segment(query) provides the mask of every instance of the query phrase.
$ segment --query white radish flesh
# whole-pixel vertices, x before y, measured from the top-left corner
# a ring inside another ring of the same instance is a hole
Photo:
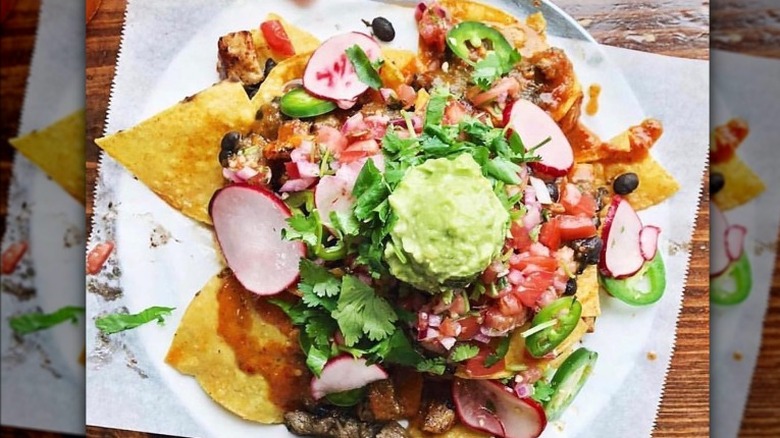
[[[316,187],[314,197],[315,205],[319,213],[321,222],[327,227],[332,229],[334,225],[331,220],[331,213],[342,215],[350,214],[355,201],[351,193],[354,180],[351,182],[343,178],[336,176],[323,176]]]
[[[548,142],[534,152],[541,157],[540,161],[528,163],[533,169],[545,174],[553,176],[563,176],[572,168],[574,161],[573,150],[562,130],[552,118],[543,110],[528,100],[519,99],[513,105],[507,126],[520,136],[526,148],[531,148],[543,142],[549,137]]]
[[[543,432],[547,422],[543,407],[531,399],[518,397],[511,389],[495,381],[457,379],[453,385],[453,396],[459,418],[463,423],[472,428],[505,438],[536,438]]]
[[[624,278],[632,275],[640,270],[645,261],[641,251],[640,238],[640,232],[642,228],[641,220],[627,200],[615,195],[608,211],[602,234],[602,238],[604,242],[599,266],[604,274],[616,278]]]
[[[348,108],[352,106],[356,98],[368,89],[368,85],[360,81],[351,62],[346,55],[346,50],[357,44],[366,54],[370,61],[376,61],[381,55],[381,49],[379,45],[371,36],[357,32],[352,32],[333,37],[324,42],[312,55],[304,71],[303,84],[307,91],[319,97],[334,100],[342,108]]]
[[[300,258],[305,254],[305,246],[300,242],[287,241],[282,238],[282,230],[287,226],[286,219],[290,217],[290,212],[286,205],[274,194],[262,188],[243,184],[234,184],[218,190],[211,199],[209,211],[220,247],[228,265],[238,280],[246,289],[259,295],[271,295],[281,292],[293,284],[298,278]]]
[[[356,359],[351,356],[343,355],[329,360],[325,366],[319,378],[315,377],[312,379],[311,386],[312,395],[316,401],[329,394],[347,391],[360,388],[372,382],[385,379],[389,376],[382,368],[375,364],[368,366],[365,359]]]
[[[711,210],[710,257],[710,276],[713,277],[725,272],[728,267],[730,262],[726,247],[726,232],[728,228],[728,223],[726,217],[718,207],[712,202],[710,210]]]
[[[658,238],[661,231],[659,227],[651,225],[643,227],[640,232],[640,248],[642,255],[647,262],[653,259],[657,251]]]
[[[727,228],[725,237],[726,241],[726,252],[730,261],[732,262],[738,260],[742,255],[744,248],[744,242],[747,231],[746,227],[739,225],[732,225]]]

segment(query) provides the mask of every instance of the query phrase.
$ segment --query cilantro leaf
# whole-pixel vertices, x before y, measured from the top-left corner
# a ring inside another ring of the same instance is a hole
[[[287,240],[300,240],[312,247],[316,247],[320,242],[322,225],[317,214],[312,214],[307,216],[301,213],[297,212],[286,220],[290,227],[282,230],[282,237]]]
[[[389,214],[389,206],[383,205],[390,193],[389,187],[387,185],[381,172],[377,169],[372,160],[367,160],[357,177],[352,193],[357,199],[354,209],[355,217],[359,220],[365,222],[369,221],[373,217],[377,216],[380,220]]]
[[[334,334],[338,327],[336,321],[328,315],[324,313],[318,313],[307,320],[305,327],[305,331],[312,341],[313,344],[322,346],[329,345],[331,336]]]
[[[554,392],[552,385],[543,379],[537,381],[534,385],[534,390],[531,396],[531,398],[540,403],[544,403],[550,400],[551,397]]]
[[[306,364],[313,374],[318,377],[320,376],[325,365],[331,356],[331,350],[330,345],[315,344],[313,339],[305,331],[301,331],[299,338],[299,342],[303,351],[306,355]]]
[[[157,306],[153,306],[146,309],[141,312],[136,314],[118,313],[110,314],[100,317],[95,320],[96,327],[104,333],[108,335],[135,328],[155,320],[161,325],[164,323],[164,316],[169,315],[175,308]]]
[[[495,51],[489,51],[483,59],[479,60],[475,65],[472,75],[472,81],[484,91],[489,89],[494,81],[502,75],[505,71],[505,67],[502,60]]]
[[[302,292],[310,292],[322,297],[334,297],[339,293],[341,286],[339,279],[332,274],[325,268],[305,258],[302,258],[299,265],[301,282],[300,280],[298,287]]]
[[[269,299],[268,302],[277,306],[290,318],[294,325],[304,325],[308,319],[317,312],[317,311],[312,308],[307,307],[303,301],[295,303],[278,299]]]
[[[345,340],[346,346],[354,346],[364,334],[372,341],[379,341],[389,336],[395,329],[394,322],[398,319],[392,307],[385,299],[377,296],[373,289],[354,276],[346,275],[342,279],[342,286],[338,301],[338,305],[332,315],[336,320]]]
[[[498,180],[508,184],[520,184],[521,180],[518,174],[521,170],[521,169],[518,165],[499,157],[495,157],[487,162],[484,168],[487,171],[488,175]]]
[[[353,237],[359,235],[359,224],[354,215],[352,214],[338,213],[332,210],[330,217],[331,221],[336,229],[344,236],[351,236]]]
[[[66,306],[52,313],[47,314],[40,312],[33,312],[20,315],[9,318],[9,325],[17,334],[22,335],[46,329],[64,322],[69,321],[75,324],[78,320],[78,315],[83,314],[85,310],[84,307]]]
[[[345,53],[354,68],[359,80],[373,89],[378,90],[382,85],[382,81],[377,71],[377,70],[361,47],[357,45],[354,45],[346,49]]]
[[[441,375],[446,371],[446,362],[444,358],[440,357],[433,358],[427,359],[417,364],[416,369],[420,372],[427,372],[432,374]]]
[[[455,347],[452,351],[450,355],[450,360],[454,362],[459,362],[464,361],[470,359],[474,357],[479,353],[479,349],[476,345],[466,344],[462,344]]]
[[[370,352],[374,354],[381,360],[392,363],[408,366],[415,366],[424,359],[422,355],[413,348],[411,343],[407,337],[401,329],[396,329],[393,334],[375,345]]]
[[[446,89],[440,88],[435,90],[434,90],[429,99],[426,110],[425,127],[433,125],[440,125],[443,118],[445,108],[450,94]]]
[[[485,359],[484,364],[485,368],[491,367],[497,363],[505,357],[509,349],[510,341],[509,335],[501,339],[494,353],[489,354]]]

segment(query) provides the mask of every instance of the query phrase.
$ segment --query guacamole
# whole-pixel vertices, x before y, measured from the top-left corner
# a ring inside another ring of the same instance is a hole
[[[469,154],[463,154],[452,160],[444,158],[431,160],[409,170],[388,199],[397,220],[390,232],[392,240],[386,247],[384,256],[394,276],[420,289],[433,293],[443,292],[454,287],[465,285],[486,269],[493,259],[499,255],[504,243],[509,215],[493,191],[491,184],[482,174],[479,166]]]

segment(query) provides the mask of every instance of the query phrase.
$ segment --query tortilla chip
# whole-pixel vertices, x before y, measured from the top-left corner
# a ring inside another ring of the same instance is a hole
[[[85,126],[85,111],[81,109],[59,120],[53,124],[41,130],[31,132],[23,136],[10,139],[9,143],[23,155],[34,163],[66,191],[83,205],[85,201],[85,144],[84,140]]]
[[[266,20],[276,20],[280,21],[294,47],[296,55],[310,52],[316,49],[321,44],[320,40],[311,34],[289,23],[277,14],[272,13],[267,15]],[[277,63],[289,57],[276,54],[272,52],[259,28],[251,29],[253,41],[258,58],[264,63],[268,58],[272,58]]]
[[[170,365],[182,373],[195,377],[206,393],[219,404],[244,419],[264,423],[280,423],[283,419],[284,411],[271,402],[269,395],[269,384],[263,376],[258,374],[247,374],[240,370],[232,349],[218,333],[218,293],[224,284],[224,280],[215,275],[193,299],[182,318],[165,360]],[[252,337],[273,342],[292,342],[287,338],[274,326],[264,322],[254,313],[252,328]]]
[[[597,176],[597,185],[611,186],[613,180],[618,176],[627,172],[632,172],[636,173],[640,181],[637,189],[625,197],[636,210],[641,210],[662,202],[670,197],[679,190],[680,186],[676,179],[649,154],[643,154],[639,159],[628,161],[602,161],[594,163],[594,172]],[[599,181],[598,175],[603,175]]]
[[[501,24],[513,24],[518,22],[518,19],[505,11],[495,7],[486,4],[464,0],[442,0],[437,2],[448,11],[449,11],[452,17],[458,20],[465,21],[474,21],[491,22]]]
[[[252,100],[253,108],[258,109],[265,104],[269,103],[275,98],[284,95],[284,85],[293,80],[302,78],[311,53],[301,53],[283,61],[273,68],[269,74],[261,84]],[[385,62],[379,72],[384,87],[394,88],[401,84],[409,81],[415,70],[414,62],[417,56],[412,52],[401,50],[384,48],[383,53],[383,58]]]
[[[586,268],[581,275],[577,277],[577,291],[575,295],[582,306],[582,317],[596,317],[601,315],[600,306],[599,287],[597,275],[597,268],[594,264]]]
[[[461,424],[456,424],[448,431],[442,434],[433,434],[422,431],[418,424],[411,424],[407,430],[412,438],[486,438],[490,437],[490,435],[470,429]]]
[[[240,82],[223,81],[186,99],[131,128],[96,140],[97,144],[169,204],[191,218],[209,224],[208,204],[214,192],[225,184],[218,159],[219,145],[224,134],[230,131],[245,131],[255,119],[255,112]]]
[[[726,183],[718,193],[713,196],[713,200],[721,210],[726,211],[737,207],[746,203],[756,197],[765,190],[765,185],[746,163],[737,156],[735,154],[731,159],[725,162],[712,165],[711,172],[719,172],[724,176]]]

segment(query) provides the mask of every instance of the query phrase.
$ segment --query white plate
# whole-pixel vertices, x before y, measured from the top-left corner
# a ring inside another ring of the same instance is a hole
[[[96,229],[114,229],[124,297],[122,303],[135,312],[154,305],[170,305],[178,309],[163,327],[147,324],[122,339],[143,352],[139,362],[151,368],[155,385],[166,389],[155,392],[161,406],[153,409],[126,402],[123,407],[132,413],[119,413],[107,405],[120,390],[105,387],[108,382],[121,378],[121,369],[88,368],[88,424],[175,434],[221,437],[253,436],[290,437],[284,426],[263,426],[241,420],[214,403],[191,377],[183,376],[162,362],[180,320],[193,295],[219,268],[211,230],[182,216],[111,160],[105,160],[100,173],[104,186],[98,189],[98,205],[121,202],[114,224],[97,222]],[[563,420],[566,428],[548,427],[544,437],[583,436],[606,425],[599,421],[606,412],[620,412],[610,423],[618,429],[650,432],[661,393],[661,387],[672,348],[674,327],[681,300],[688,258],[688,251],[668,251],[670,242],[689,242],[693,218],[690,205],[696,202],[705,149],[695,153],[695,166],[676,164],[673,146],[666,137],[655,148],[657,156],[683,185],[683,191],[662,205],[643,211],[642,220],[662,227],[661,250],[666,258],[669,284],[664,299],[654,307],[636,309],[603,297],[603,316],[598,322],[598,333],[586,337],[585,345],[601,354],[595,373]],[[145,54],[141,50],[140,29],[165,21],[166,7],[144,12],[137,0],[131,3],[111,108],[107,133],[126,128],[219,80],[215,71],[217,38],[227,32],[253,27],[269,12],[275,12],[322,38],[351,30],[365,30],[359,19],[383,15],[393,22],[399,37],[394,46],[416,50],[416,29],[411,10],[392,3],[341,0],[315,3],[304,10],[290,3],[226,2],[201,13],[192,11],[198,6],[178,10],[194,27],[184,26],[173,50],[165,44],[159,56]],[[597,117],[583,117],[586,124],[607,139],[644,119],[644,114],[627,81],[572,20],[545,5],[551,33],[576,39],[553,38],[553,45],[562,46],[573,61],[583,87],[595,82],[604,85]],[[614,403],[645,387],[627,384],[628,375],[644,375],[651,393],[635,394],[636,404],[616,409]],[[150,248],[147,237],[161,225],[176,239],[161,247]],[[89,299],[88,314],[93,315],[116,304]],[[151,75],[129,61],[140,63],[146,57],[156,62]],[[148,401],[151,396],[127,389],[134,402]],[[151,81],[141,90],[131,74],[144,75]],[[660,359],[649,366],[645,357],[647,351],[658,351]],[[94,330],[88,327],[88,346],[92,347]],[[655,339],[651,332],[664,333]],[[184,410],[167,408],[182,405]]]

